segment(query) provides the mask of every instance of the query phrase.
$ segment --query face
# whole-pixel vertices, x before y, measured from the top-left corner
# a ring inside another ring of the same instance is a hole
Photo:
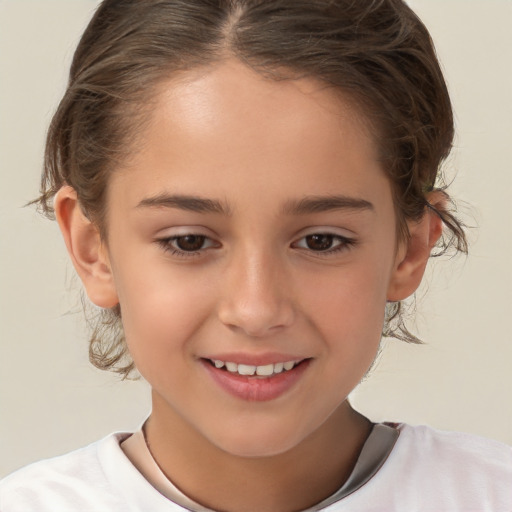
[[[178,418],[208,443],[237,455],[266,455],[287,451],[323,427],[368,370],[378,349],[387,295],[401,255],[396,242],[395,217],[390,186],[380,166],[373,140],[350,102],[314,80],[271,82],[233,61],[205,71],[188,73],[181,80],[164,83],[149,124],[140,136],[140,148],[125,167],[114,172],[109,185],[107,232],[109,258],[129,350],[140,372],[152,386],[157,414]]]

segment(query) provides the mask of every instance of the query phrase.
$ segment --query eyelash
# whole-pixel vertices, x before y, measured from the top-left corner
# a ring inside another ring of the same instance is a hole
[[[292,246],[310,253],[318,257],[327,257],[350,249],[356,245],[356,240],[339,235],[326,232],[310,233],[302,237],[297,242],[293,242]],[[169,237],[155,240],[158,244],[165,252],[177,257],[186,258],[190,258],[199,256],[207,249],[218,246],[212,239],[204,235],[191,233],[182,235]],[[331,238],[333,243],[340,242],[335,247],[324,250],[316,251],[306,247],[296,247],[298,243],[312,236],[322,236]],[[208,247],[202,247],[198,250],[186,251],[178,248],[172,245],[175,241],[186,238],[187,237],[193,237],[204,238],[202,246],[207,241],[211,242]]]
[[[307,251],[316,257],[328,257],[341,252],[346,251],[350,249],[356,245],[356,240],[350,238],[335,234],[327,232],[317,232],[306,235],[293,244],[296,245],[300,242],[314,236],[326,237],[330,238],[332,243],[338,242],[338,244],[332,248],[316,251],[312,249],[305,247],[296,247],[298,248]]]
[[[212,239],[204,235],[192,233],[182,235],[169,237],[155,240],[165,252],[169,253],[173,256],[187,258],[200,256],[202,252],[211,247],[216,246]],[[187,237],[192,237],[203,238],[204,240],[202,245],[207,241],[211,242],[210,246],[205,248],[201,248],[197,250],[187,251],[178,248],[173,246],[172,243],[178,240],[186,238]]]

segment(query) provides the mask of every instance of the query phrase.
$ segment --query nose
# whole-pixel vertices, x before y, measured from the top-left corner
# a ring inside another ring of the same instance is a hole
[[[272,255],[254,254],[234,258],[230,263],[223,280],[223,297],[219,304],[218,315],[221,322],[232,329],[238,330],[251,337],[263,337],[288,327],[294,322],[295,314],[293,299],[292,283],[285,265]]]

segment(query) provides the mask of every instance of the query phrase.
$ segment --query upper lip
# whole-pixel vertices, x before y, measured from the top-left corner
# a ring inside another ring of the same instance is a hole
[[[225,362],[231,362],[239,364],[254,366],[263,366],[271,364],[290,362],[290,361],[299,362],[307,358],[299,355],[275,353],[259,354],[235,353],[220,353],[217,354],[200,357],[203,359],[208,359],[212,361],[219,360]]]

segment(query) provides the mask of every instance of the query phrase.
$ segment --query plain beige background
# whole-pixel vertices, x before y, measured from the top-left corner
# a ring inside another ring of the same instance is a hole
[[[512,130],[512,30],[512,3],[508,0],[410,0],[431,31],[445,69],[456,112],[458,134],[452,158],[448,164],[449,175],[458,174],[451,193],[470,203],[479,229],[471,231],[472,250],[470,258],[436,262],[428,271],[427,284],[419,294],[417,328],[427,345],[409,346],[399,342],[389,342],[373,374],[353,395],[353,403],[373,419],[427,423],[436,427],[472,432],[512,443],[512,338],[510,325],[512,316],[512,167],[510,153]],[[93,0],[0,0],[0,415],[0,476],[34,460],[69,451],[117,430],[135,429],[149,412],[148,387],[142,382],[119,382],[115,376],[94,370],[87,361],[87,347],[74,274],[56,226],[22,205],[37,195],[45,130],[62,92],[73,49],[97,2]]]

